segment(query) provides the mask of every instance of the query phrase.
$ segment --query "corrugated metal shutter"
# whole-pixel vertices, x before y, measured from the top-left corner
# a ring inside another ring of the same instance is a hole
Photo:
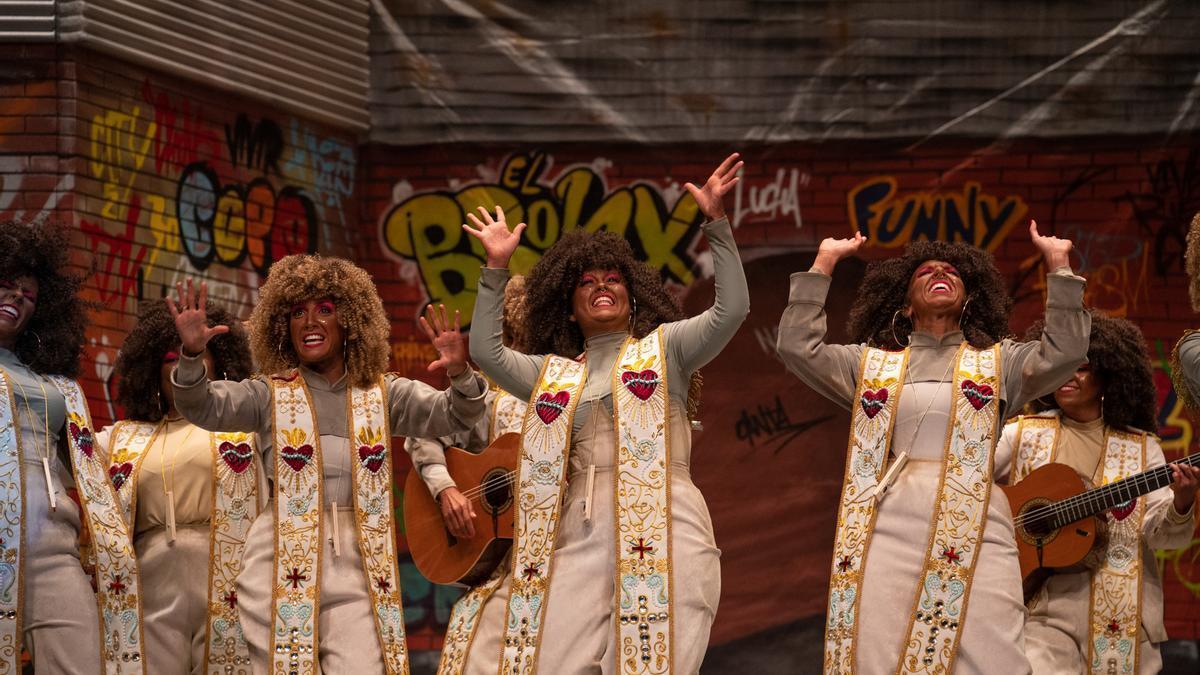
[[[0,2],[0,42],[34,42],[53,41],[55,37],[55,0],[41,0],[17,1],[5,0]]]
[[[63,39],[172,74],[263,100],[296,114],[341,128],[364,132],[368,125],[367,98],[368,84],[368,0],[81,0],[59,3],[59,36]]]

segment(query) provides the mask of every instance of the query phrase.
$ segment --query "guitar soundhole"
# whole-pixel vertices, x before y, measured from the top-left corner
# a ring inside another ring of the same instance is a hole
[[[1027,544],[1031,546],[1046,545],[1057,537],[1059,530],[1052,527],[1052,518],[1050,514],[1040,517],[1037,512],[1040,508],[1050,504],[1051,500],[1044,498],[1034,498],[1023,505],[1016,517],[1015,530],[1018,536]]]
[[[494,516],[506,511],[512,505],[512,493],[511,484],[512,478],[507,470],[499,466],[491,470],[484,476],[482,484],[488,486],[483,493],[482,504],[485,511]]]

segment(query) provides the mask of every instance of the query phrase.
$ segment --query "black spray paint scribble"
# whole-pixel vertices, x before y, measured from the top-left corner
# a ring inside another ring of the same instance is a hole
[[[792,423],[780,397],[776,395],[773,405],[758,404],[753,411],[743,408],[735,424],[735,432],[738,439],[749,444],[753,448],[760,444],[765,447],[772,448],[776,455],[793,440],[805,432],[833,418],[831,414],[796,423]]]

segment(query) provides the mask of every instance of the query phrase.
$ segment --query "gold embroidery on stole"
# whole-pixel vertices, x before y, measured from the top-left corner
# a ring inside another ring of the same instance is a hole
[[[5,673],[19,673],[23,636],[23,613],[26,534],[24,529],[25,475],[22,464],[19,423],[16,403],[7,372],[0,367],[0,528],[5,534],[0,540],[0,666]]]

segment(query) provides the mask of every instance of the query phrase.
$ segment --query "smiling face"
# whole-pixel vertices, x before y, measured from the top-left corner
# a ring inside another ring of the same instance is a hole
[[[1070,416],[1074,418],[1078,416],[1080,411],[1098,410],[1101,404],[1102,390],[1102,383],[1100,378],[1091,368],[1090,364],[1085,363],[1078,368],[1074,375],[1054,392],[1054,398],[1060,408]],[[1084,412],[1085,416],[1091,417]]]
[[[37,305],[38,283],[36,279],[30,276],[23,276],[10,279],[0,279],[0,347],[11,349],[15,346],[17,339],[26,328],[34,313]]]
[[[341,361],[343,357],[343,332],[338,322],[337,308],[331,299],[318,299],[295,304],[290,310],[289,325],[291,343],[302,364],[311,367],[315,365]]]
[[[907,298],[914,319],[945,315],[955,315],[961,313],[966,295],[966,290],[958,271],[954,266],[946,262],[935,260],[929,260],[918,265],[910,280]]]
[[[585,339],[594,335],[628,329],[630,317],[630,305],[628,291],[621,273],[617,270],[607,270],[598,269],[585,271],[578,280],[573,296],[573,317],[578,323]]]

